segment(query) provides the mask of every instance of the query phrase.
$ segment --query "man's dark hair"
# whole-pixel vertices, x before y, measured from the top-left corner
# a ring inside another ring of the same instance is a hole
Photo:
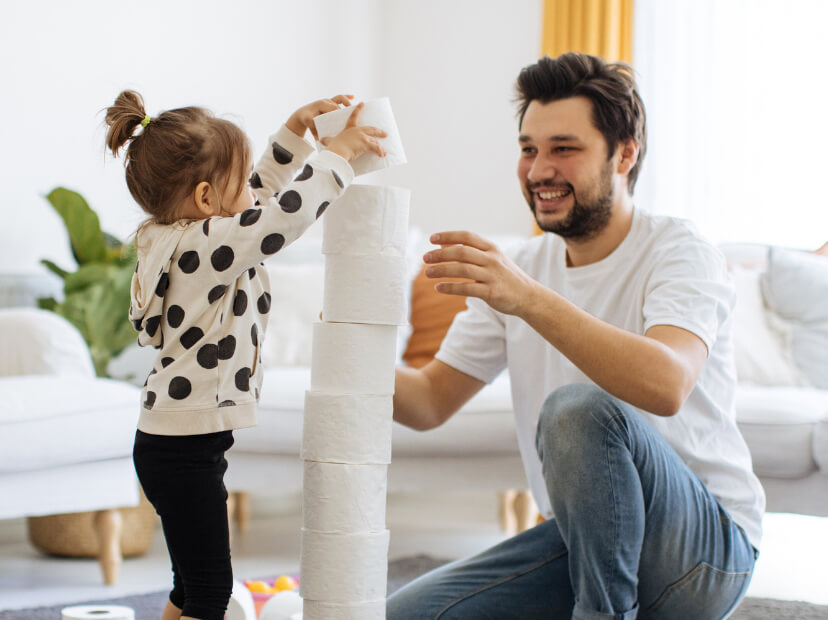
[[[609,63],[597,57],[570,52],[553,59],[546,55],[534,64],[524,67],[519,74],[516,84],[519,122],[521,126],[528,106],[534,99],[544,104],[563,99],[580,96],[591,100],[593,108],[593,124],[604,135],[610,158],[619,143],[631,138],[639,144],[638,160],[628,174],[628,190],[632,194],[646,150],[646,121],[644,104],[637,90],[632,68],[624,62]]]

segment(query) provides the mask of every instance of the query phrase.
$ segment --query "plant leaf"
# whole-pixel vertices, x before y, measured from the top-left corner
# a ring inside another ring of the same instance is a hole
[[[65,279],[70,272],[63,269],[57,265],[53,262],[47,259],[42,259],[40,262],[50,271],[63,279]]]
[[[104,262],[107,258],[105,237],[100,227],[100,223],[97,215],[79,193],[59,187],[50,192],[46,198],[62,218],[68,233],[72,249],[78,263],[82,265],[88,262]]]

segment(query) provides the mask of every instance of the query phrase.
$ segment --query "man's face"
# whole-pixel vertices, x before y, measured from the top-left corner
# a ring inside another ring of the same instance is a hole
[[[617,157],[608,158],[606,140],[592,122],[592,103],[584,97],[573,97],[543,104],[535,100],[530,103],[523,118],[519,140],[522,151],[517,170],[523,193],[541,229],[567,238],[589,239],[605,228],[610,220],[614,195],[614,175]]]

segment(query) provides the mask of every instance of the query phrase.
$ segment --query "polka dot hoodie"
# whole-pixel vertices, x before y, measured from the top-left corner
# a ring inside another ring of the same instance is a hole
[[[163,225],[149,224],[137,234],[138,266],[132,280],[129,316],[138,332],[138,344],[159,349],[157,360],[144,385],[138,429],[147,433],[161,435],[196,435],[254,426],[262,376],[260,349],[271,305],[268,276],[262,261],[299,237],[346,188],[354,178],[349,162],[328,150],[315,154],[310,144],[284,127],[269,139],[269,149],[258,163],[249,183],[257,196],[256,206],[237,215]],[[289,295],[292,291],[275,291],[276,295]]]

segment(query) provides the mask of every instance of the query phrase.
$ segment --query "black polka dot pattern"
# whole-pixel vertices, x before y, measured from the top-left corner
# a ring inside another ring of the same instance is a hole
[[[259,219],[261,217],[262,211],[261,209],[255,209],[251,208],[246,210],[241,214],[239,222],[242,227],[250,226],[256,223]]]
[[[253,172],[249,180],[249,184],[252,189],[259,189],[263,187],[263,184],[259,175],[257,172]]]
[[[258,346],[258,328],[256,324],[254,323],[251,328],[251,340],[254,347]]]
[[[325,201],[319,206],[317,210],[316,217],[317,219],[322,216],[322,215],[330,204],[329,201]]]
[[[279,204],[283,211],[287,213],[294,213],[300,209],[302,204],[301,195],[294,190],[290,190],[281,195],[279,200]]]
[[[234,301],[233,307],[233,311],[234,315],[238,317],[243,315],[247,308],[248,303],[248,299],[246,294],[243,290],[239,290],[236,294]]]
[[[165,357],[161,359],[161,361],[162,367],[165,368],[175,361],[174,360],[174,359],[170,357]]]
[[[295,178],[295,181],[305,181],[311,178],[313,175],[314,169],[308,164],[306,164],[303,169],[301,173]]]
[[[179,339],[181,344],[184,348],[188,349],[195,345],[204,335],[203,331],[199,328],[194,326],[184,332]]]
[[[285,237],[278,233],[273,233],[266,236],[262,241],[261,246],[261,250],[263,254],[270,255],[274,254],[280,250],[284,245],[285,241]]]
[[[208,300],[210,304],[214,303],[217,300],[223,296],[226,290],[227,286],[225,285],[217,285],[210,290],[208,294]]]
[[[197,362],[202,368],[209,369],[217,368],[218,362],[218,346],[214,344],[206,344],[201,347],[197,353]]]
[[[251,279],[251,280],[256,276],[256,272],[255,268],[251,267],[248,271],[249,279]]]
[[[144,328],[140,319],[136,319],[134,320],[133,321],[133,326],[136,331],[143,331]]]
[[[257,308],[261,314],[265,314],[269,312],[271,305],[271,296],[269,292],[265,292],[257,299]]]
[[[203,233],[206,236],[210,235],[209,234],[209,224],[210,222],[209,218],[205,219],[202,227]]]
[[[219,403],[218,407],[227,407],[234,406],[237,404],[232,400],[227,399],[229,400],[225,400],[220,403]]]
[[[161,315],[151,317],[146,320],[146,329],[147,333],[151,338],[155,336],[161,321]]]
[[[148,409],[152,409],[153,406],[156,400],[156,393],[152,391],[147,391],[145,400],[143,404],[144,408]]]
[[[200,264],[199,254],[195,251],[188,251],[183,253],[179,259],[178,264],[179,268],[185,273],[190,274],[196,271]],[[210,221],[209,220],[205,220],[205,224]]]
[[[227,360],[233,357],[236,347],[236,341],[233,335],[229,335],[218,341],[218,358],[221,360]]]
[[[340,188],[344,188],[344,184],[342,180],[338,174],[333,170],[331,170],[331,172],[335,181]]]
[[[181,325],[185,317],[185,311],[180,306],[176,305],[172,305],[168,308],[167,315],[167,320],[170,327],[176,328]]]
[[[276,162],[280,164],[285,165],[289,163],[293,160],[293,154],[289,151],[274,141],[272,144],[272,153],[274,158]]]
[[[166,272],[161,274],[156,286],[155,292],[157,296],[162,297],[164,296],[169,286],[169,276]]]
[[[248,392],[250,388],[249,384],[249,380],[251,376],[251,368],[244,367],[239,370],[235,375],[235,384],[238,389],[243,392]]]
[[[256,201],[255,199],[254,206],[261,206],[261,202],[257,199]]]
[[[180,376],[176,376],[170,381],[168,393],[171,398],[178,400],[182,400],[186,398],[190,395],[192,388],[190,381],[186,377]]]
[[[213,252],[211,256],[211,264],[215,270],[221,272],[226,270],[233,264],[234,258],[234,253],[231,247],[226,245],[222,245]]]

